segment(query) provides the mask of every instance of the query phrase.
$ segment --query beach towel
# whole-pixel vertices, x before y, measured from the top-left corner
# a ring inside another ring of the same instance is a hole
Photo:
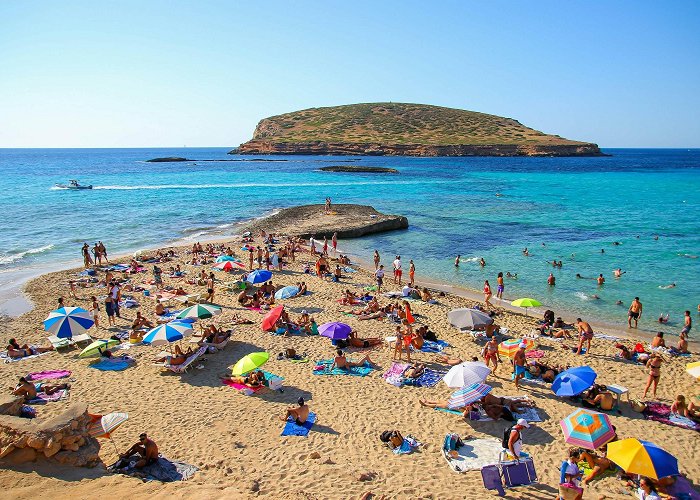
[[[42,353],[35,354],[18,358],[12,358],[8,355],[6,351],[0,352],[0,357],[5,363],[16,362],[45,355],[55,351],[50,351]]]
[[[426,368],[423,373],[416,379],[404,379],[404,384],[419,387],[434,387],[444,376],[448,372],[444,371],[438,371]]]
[[[72,372],[67,370],[48,370],[50,371],[33,372],[28,374],[25,378],[29,381],[44,380],[65,378],[70,376]]]
[[[649,401],[645,403],[646,407],[643,414],[647,420],[651,420],[663,423],[667,425],[679,427],[691,430],[700,431],[700,424],[686,417],[671,413],[671,407],[665,404],[658,402]]]
[[[95,363],[92,363],[89,367],[103,371],[121,371],[128,368],[133,364],[125,359],[117,358],[113,359],[103,359]]]
[[[233,388],[246,395],[252,395],[256,393],[265,388],[265,386],[252,387],[242,384],[228,380],[221,381],[223,384]]]
[[[456,449],[456,457],[450,456],[449,452],[443,448],[443,455],[454,472],[460,473],[473,470],[480,470],[485,466],[498,463],[502,448],[500,440],[492,439],[471,439],[464,442],[464,444]]]
[[[439,411],[446,413],[449,413],[461,416],[463,415],[463,412],[456,410],[445,408],[443,408],[435,407],[434,410]]]
[[[541,422],[543,421],[538,412],[536,407],[529,407],[520,412],[513,412],[513,415],[516,420],[522,418],[523,418],[529,422]],[[477,420],[482,421],[493,421],[493,419],[486,414],[482,407],[479,407],[479,416]],[[506,399],[514,399],[514,398],[531,400],[526,396],[523,395],[519,396],[514,396],[506,397]]]
[[[676,498],[680,500],[700,500],[700,493],[693,489],[689,481],[684,476],[675,476],[675,482],[666,488],[667,493],[673,498]]]
[[[400,387],[403,383],[403,372],[408,368],[409,364],[405,363],[393,362],[391,367],[382,375],[386,382],[398,387]]]
[[[348,369],[334,368],[332,371],[330,368],[334,361],[332,360],[319,360],[313,370],[313,375],[340,375],[363,376],[367,375],[374,369],[366,363],[362,366],[352,367]]]
[[[540,350],[534,350],[530,351],[525,353],[527,354],[525,354],[527,358],[539,359],[545,356],[545,355],[544,351]]]
[[[303,424],[299,425],[290,417],[286,422],[281,434],[281,436],[298,436],[307,437],[310,430],[313,426],[316,420],[316,414],[311,412],[308,416],[307,420]]]
[[[594,338],[612,341],[618,341],[622,340],[622,339],[616,336],[599,333],[594,333]]]
[[[107,468],[109,472],[122,474],[140,478],[149,481],[173,482],[178,481],[185,481],[191,478],[199,470],[196,466],[181,462],[167,459],[161,455],[157,462],[137,470],[134,466],[140,457],[131,457],[128,459],[120,459]]]
[[[398,455],[405,454],[409,454],[419,448],[422,444],[416,439],[412,436],[408,435],[404,439],[401,445],[393,449],[393,453]]]
[[[44,404],[50,402],[55,402],[65,398],[68,394],[68,391],[65,389],[61,389],[50,395],[42,392],[37,394],[36,398],[27,401],[28,404]]]
[[[443,340],[434,341],[425,340],[420,350],[423,352],[432,353],[442,353],[445,347],[449,347],[449,343]]]

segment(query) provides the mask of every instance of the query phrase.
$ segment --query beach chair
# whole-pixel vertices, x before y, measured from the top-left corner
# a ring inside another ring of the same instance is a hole
[[[82,334],[80,335],[76,335],[70,338],[59,338],[54,335],[48,336],[48,339],[56,351],[57,350],[74,346],[78,346],[82,343],[88,344],[93,341],[89,334]]]
[[[185,362],[179,365],[171,365],[167,363],[159,364],[155,364],[174,373],[180,373],[178,374],[186,373],[189,367],[199,358],[207,352],[207,346],[201,346],[198,350],[191,354],[185,361]]]

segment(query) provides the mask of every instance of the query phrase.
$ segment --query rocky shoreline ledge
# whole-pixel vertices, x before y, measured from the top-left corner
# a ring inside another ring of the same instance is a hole
[[[408,228],[408,220],[405,216],[383,214],[370,206],[350,204],[343,204],[333,205],[330,214],[324,213],[324,205],[305,205],[284,209],[277,213],[268,217],[253,221],[241,230],[259,234],[262,229],[267,232],[288,234],[307,238],[311,237],[320,238],[326,237],[330,239],[336,231],[339,238],[356,238],[371,234]]]

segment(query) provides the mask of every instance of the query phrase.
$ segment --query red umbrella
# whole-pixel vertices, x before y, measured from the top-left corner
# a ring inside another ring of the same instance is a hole
[[[229,272],[235,268],[246,269],[244,265],[238,262],[230,261],[224,261],[211,266],[214,268]]]
[[[263,319],[262,323],[262,327],[263,331],[268,331],[272,330],[275,324],[280,318],[285,306],[281,305],[272,309]]]

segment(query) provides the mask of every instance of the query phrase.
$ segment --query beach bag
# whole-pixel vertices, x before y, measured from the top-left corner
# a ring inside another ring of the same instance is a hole
[[[642,402],[640,400],[632,399],[629,403],[633,411],[640,413],[642,412],[646,409],[646,405]]]

